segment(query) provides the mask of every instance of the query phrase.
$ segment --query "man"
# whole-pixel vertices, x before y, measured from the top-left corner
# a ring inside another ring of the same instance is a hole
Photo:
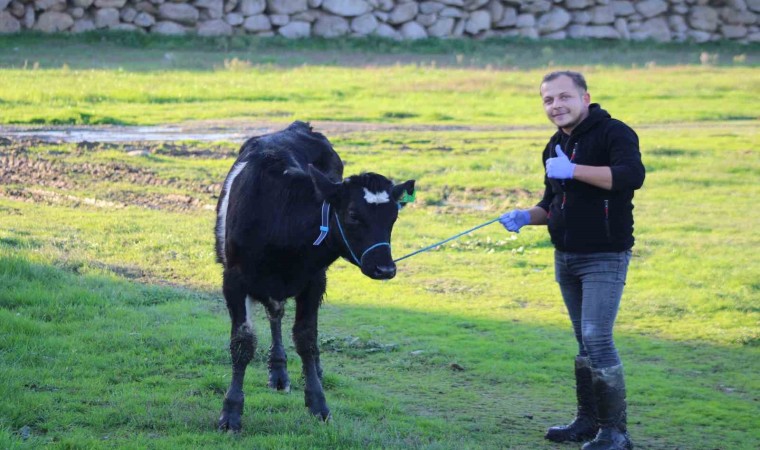
[[[597,104],[591,104],[585,78],[578,72],[563,71],[547,74],[539,87],[546,115],[558,128],[543,152],[545,193],[542,200],[532,209],[510,211],[499,219],[507,231],[518,232],[525,225],[547,225],[555,251],[555,276],[568,311],[579,346],[579,353],[575,360],[576,391],[578,403],[576,418],[570,425],[549,428],[545,438],[556,442],[593,440],[583,445],[583,450],[631,449],[633,445],[627,433],[625,387],[621,361],[614,344],[612,332],[624,286],[633,243],[633,191],[642,186],[645,176],[636,133],[622,122],[614,119]]]

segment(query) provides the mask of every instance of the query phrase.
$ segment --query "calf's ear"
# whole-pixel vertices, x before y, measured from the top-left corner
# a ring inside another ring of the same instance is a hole
[[[399,203],[402,206],[413,201],[414,201],[415,187],[415,180],[409,180],[403,183],[395,185],[392,189],[392,196],[395,202]]]
[[[338,199],[338,195],[342,182],[333,182],[322,172],[311,164],[308,167],[310,176],[314,185],[316,192],[316,196],[318,200],[333,203]]]

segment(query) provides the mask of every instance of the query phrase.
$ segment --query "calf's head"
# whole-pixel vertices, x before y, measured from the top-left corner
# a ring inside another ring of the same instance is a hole
[[[317,169],[310,165],[309,171],[319,200],[327,201],[332,207],[331,227],[337,226],[340,242],[341,256],[359,266],[365,275],[374,279],[390,279],[395,276],[396,267],[391,254],[391,233],[401,205],[400,201],[405,193],[413,194],[415,180],[409,180],[403,183],[396,185],[384,176],[372,173],[365,173],[349,177],[340,182],[333,182]]]

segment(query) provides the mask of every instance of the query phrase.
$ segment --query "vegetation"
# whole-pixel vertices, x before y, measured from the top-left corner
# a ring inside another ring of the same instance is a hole
[[[401,262],[397,278],[387,282],[371,281],[344,260],[333,265],[319,323],[326,392],[335,419],[326,426],[311,417],[303,406],[300,361],[288,339],[293,391],[289,396],[266,389],[267,326],[262,310],[256,315],[260,349],[247,375],[244,429],[240,436],[221,435],[213,428],[228,381],[228,319],[219,290],[220,270],[213,257],[213,205],[240,143],[73,144],[12,139],[0,145],[0,415],[0,448],[127,448],[572,448],[543,441],[546,427],[569,420],[574,409],[572,362],[576,347],[553,276],[552,249],[545,230],[538,228],[508,235],[497,223],[438,249]],[[757,417],[760,267],[756,262],[758,210],[754,206],[760,162],[757,133],[756,46],[648,46],[627,44],[555,43],[441,43],[229,41],[160,41],[142,36],[22,37],[0,40],[0,122],[6,124],[104,123],[149,125],[201,119],[228,119],[239,124],[287,122],[296,117],[329,127],[331,119],[365,123],[327,134],[353,174],[364,170],[418,180],[418,201],[402,211],[394,232],[394,253],[397,257],[490,219],[511,208],[534,205],[543,190],[539,154],[551,131],[536,100],[536,84],[547,68],[546,53],[587,72],[594,99],[638,130],[647,171],[646,186],[636,194],[636,247],[615,337],[628,373],[630,429],[639,448],[754,449],[760,445]],[[458,47],[484,62],[432,66],[429,60]],[[505,53],[528,56],[506,71],[482,63]],[[584,66],[583,54],[614,53],[617,59]],[[714,66],[680,56],[721,53]],[[343,54],[324,66],[305,54]],[[648,67],[631,65],[652,55],[660,59]],[[184,65],[163,65],[167,51]],[[107,50],[100,61],[82,49]],[[403,64],[372,64],[391,55]],[[723,59],[731,53],[746,55],[744,62]],[[22,56],[30,61],[26,69],[17,63]],[[263,62],[253,55],[276,54]]]

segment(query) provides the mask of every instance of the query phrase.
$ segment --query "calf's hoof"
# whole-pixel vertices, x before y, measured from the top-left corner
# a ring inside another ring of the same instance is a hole
[[[309,408],[311,414],[313,415],[320,420],[325,423],[329,423],[332,419],[332,416],[330,411],[326,406],[322,409],[318,410],[314,410],[311,408]]]
[[[218,423],[218,431],[228,431],[234,433],[239,433],[242,428],[242,421],[241,421],[243,406],[243,401],[232,401],[226,398],[225,398],[222,411]]]
[[[242,427],[241,419],[240,415],[231,414],[223,411],[219,419],[218,424],[218,430],[224,432],[238,433],[241,431]]]
[[[290,392],[291,388],[289,377],[286,370],[271,370],[269,373],[268,387],[274,390],[281,391],[288,393]]]

